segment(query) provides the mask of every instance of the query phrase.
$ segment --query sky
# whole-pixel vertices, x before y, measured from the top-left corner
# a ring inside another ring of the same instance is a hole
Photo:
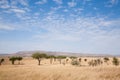
[[[99,54],[120,54],[120,0],[0,0],[0,53],[11,53],[21,51],[31,51],[35,50],[52,51],[71,52]]]

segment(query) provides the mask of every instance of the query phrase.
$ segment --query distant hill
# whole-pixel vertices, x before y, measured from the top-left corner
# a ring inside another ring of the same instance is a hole
[[[66,52],[62,52],[48,51],[19,51],[19,52],[11,54],[0,54],[0,56],[16,56],[29,57],[34,53],[38,52],[41,53],[45,53],[45,54],[58,56],[58,55],[71,56],[80,56],[78,57],[83,56],[87,56],[90,57],[88,56],[93,57],[99,56],[97,57],[110,56],[108,57],[116,56],[120,56],[120,55],[115,55],[101,54],[96,54],[82,53],[76,53]]]

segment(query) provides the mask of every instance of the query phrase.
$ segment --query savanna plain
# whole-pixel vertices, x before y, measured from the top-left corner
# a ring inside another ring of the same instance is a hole
[[[42,59],[41,61],[41,65],[38,65],[38,61],[37,60],[30,57],[24,57],[22,61],[21,59],[20,65],[17,64],[19,63],[17,60],[13,66],[9,60],[9,58],[5,57],[5,60],[0,67],[0,80],[120,80],[120,65],[116,66],[112,64],[112,58],[108,58],[111,59],[107,62],[108,63],[104,62],[100,65],[94,66],[89,66],[88,62],[93,59],[97,59],[99,57],[81,57],[81,60],[80,65],[73,65],[71,64],[71,60],[68,60],[68,62],[64,63],[65,59],[62,59],[61,64],[60,64],[58,60],[52,62],[52,64],[50,63],[50,59]],[[101,56],[99,59],[103,60],[103,58]],[[120,61],[120,58],[118,58],[119,59]],[[88,60],[85,60],[86,59]]]

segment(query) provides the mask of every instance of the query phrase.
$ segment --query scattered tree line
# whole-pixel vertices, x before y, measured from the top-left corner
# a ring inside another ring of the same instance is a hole
[[[47,55],[43,53],[39,53],[37,52],[33,54],[32,55],[33,58],[38,60],[38,65],[40,65],[41,61],[41,60],[45,58],[50,59],[50,64],[52,64],[54,58],[54,62],[57,58],[61,65],[61,59],[65,59],[67,57],[65,56],[57,56],[51,55]]]
[[[35,52],[37,53],[32,54],[32,56],[30,56],[38,61],[38,65],[41,65],[41,61],[44,59],[50,59],[50,64],[53,64],[53,61],[57,61],[55,60],[57,59],[61,65],[62,62],[62,58],[63,59],[66,61],[63,63],[65,66],[65,63],[68,63],[69,59],[68,60],[67,56],[59,55],[60,56],[48,55],[44,53]],[[108,66],[108,61],[111,60],[107,57],[105,57],[104,56],[103,61],[100,59],[93,59],[89,61],[90,60],[84,59],[83,60],[83,61],[88,63],[89,66],[97,66],[103,64],[104,61]],[[76,66],[81,65],[82,58],[78,58],[74,56],[70,56],[69,58],[71,59],[71,64],[74,65],[78,65]],[[18,60],[18,64],[20,64],[20,62],[23,58],[24,57],[17,56],[13,56],[9,58],[9,62],[10,60],[13,66],[16,60],[17,62]],[[113,58],[112,63],[114,64],[112,65],[118,66],[120,62],[119,62],[118,58],[114,57]],[[0,66],[4,61],[3,57],[1,60],[0,58]]]

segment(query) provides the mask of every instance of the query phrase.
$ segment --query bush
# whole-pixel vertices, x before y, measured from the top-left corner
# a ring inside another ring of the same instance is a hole
[[[1,66],[2,62],[4,62],[4,59],[2,59],[4,58],[0,59],[0,64]]]
[[[96,60],[92,60],[88,62],[89,66],[96,66],[102,64],[102,61],[99,59],[94,59]]]
[[[112,62],[113,62],[114,65],[118,66],[119,64],[119,60],[115,57],[114,57]]]
[[[20,62],[23,58],[19,56],[18,57],[14,56],[13,56],[8,59],[12,62],[13,66],[16,60],[18,60],[20,65]]]
[[[104,59],[105,62],[109,61],[109,59],[110,58],[106,57]]]
[[[74,60],[70,63],[73,65],[74,65],[78,66],[79,64],[80,63],[76,60]]]

